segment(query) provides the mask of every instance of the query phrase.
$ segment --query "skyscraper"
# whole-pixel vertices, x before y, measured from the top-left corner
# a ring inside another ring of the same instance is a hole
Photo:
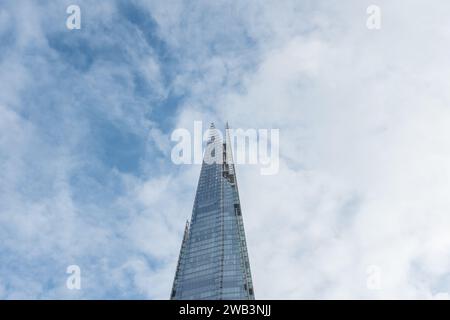
[[[229,134],[227,129],[225,142],[212,123],[203,161],[192,213],[191,221],[186,224],[171,295],[171,299],[204,299],[213,300],[236,299],[254,299],[254,294],[246,243],[241,209]]]

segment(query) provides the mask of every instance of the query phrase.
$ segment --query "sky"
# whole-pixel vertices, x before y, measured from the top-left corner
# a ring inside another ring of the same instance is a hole
[[[0,0],[0,299],[169,299],[186,218],[190,218],[200,165],[174,165],[171,160],[171,133],[178,128],[193,129],[194,121],[215,122],[219,128],[227,121],[235,128],[280,129],[280,171],[274,175],[261,175],[258,166],[244,165],[236,167],[256,299],[414,299],[449,298],[450,283],[450,76],[450,2],[435,0],[432,5],[420,0],[270,1],[128,1],[60,0],[56,1]],[[67,6],[74,4],[81,8],[81,30],[66,28]],[[70,290],[66,285],[69,265],[79,265],[81,272],[81,290]],[[375,3],[381,10],[380,30],[367,29],[367,8]]]

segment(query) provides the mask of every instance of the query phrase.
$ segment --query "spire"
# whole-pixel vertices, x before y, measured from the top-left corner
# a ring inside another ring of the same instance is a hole
[[[233,159],[232,148],[233,146],[231,142],[230,133],[230,127],[228,121],[226,122],[225,131],[225,148],[226,154],[225,158],[227,163],[229,164],[233,164],[234,163]],[[234,172],[234,168],[232,168],[233,173]]]
[[[216,129],[214,123],[211,123],[210,127],[208,131],[208,139],[206,143],[206,148],[204,154],[203,161],[208,164],[218,164],[222,163],[223,145],[223,140],[222,133]]]
[[[218,133],[216,128],[214,122],[211,122],[210,126],[208,130],[209,131],[207,144],[209,144],[215,141],[219,142],[221,141],[219,133]]]
[[[226,126],[226,138],[211,123],[210,131],[217,134],[217,139],[213,136],[206,149],[196,193],[190,223],[186,225],[180,253],[179,263],[175,275],[171,298],[177,300],[203,299],[214,300],[255,299],[254,294],[241,208],[234,166],[232,159],[232,147],[228,122]],[[226,160],[219,164],[208,161],[215,159]]]

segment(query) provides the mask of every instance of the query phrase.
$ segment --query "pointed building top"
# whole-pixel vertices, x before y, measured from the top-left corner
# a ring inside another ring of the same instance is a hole
[[[208,136],[207,145],[208,145],[215,142],[216,143],[222,144],[222,136],[220,132],[216,129],[214,122],[211,122],[210,127],[208,130],[209,138]]]
[[[205,151],[190,221],[186,223],[185,232],[181,246],[170,299],[177,300],[203,299],[214,300],[254,300],[255,298],[246,241],[236,176],[232,155],[233,148],[230,130],[226,131],[225,143],[223,135],[212,123],[209,130],[211,135]],[[232,249],[226,249],[226,255],[223,250],[230,242],[234,243]],[[227,266],[237,266],[231,271]],[[200,258],[199,253],[206,259]]]

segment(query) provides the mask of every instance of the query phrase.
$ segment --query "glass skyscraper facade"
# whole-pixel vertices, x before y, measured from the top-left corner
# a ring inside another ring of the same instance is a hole
[[[191,221],[187,222],[182,243],[170,299],[203,299],[214,300],[237,299],[241,300],[254,299],[254,294],[244,229],[236,177],[229,135],[226,132],[224,141],[212,124],[201,170],[192,213]]]

